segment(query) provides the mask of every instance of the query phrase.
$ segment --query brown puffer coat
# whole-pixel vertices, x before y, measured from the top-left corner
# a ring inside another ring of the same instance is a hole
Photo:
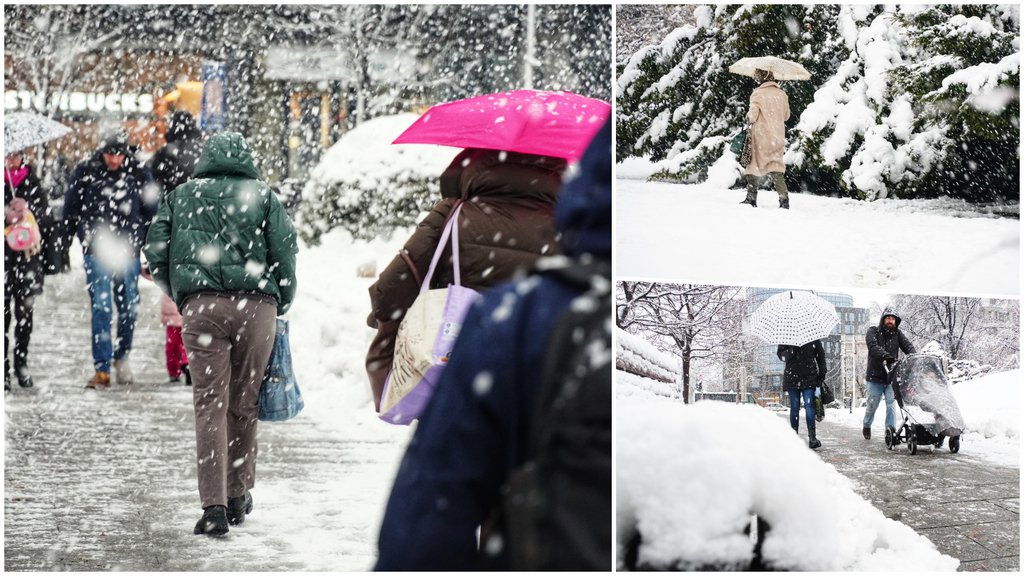
[[[462,204],[459,220],[461,284],[478,291],[509,280],[518,272],[525,272],[540,256],[556,254],[559,250],[554,222],[554,207],[566,163],[563,159],[488,150],[468,149],[458,155],[441,176],[441,199],[424,219],[396,257],[391,262],[369,290],[372,309],[367,325],[378,330],[367,354],[366,363],[375,405],[378,410],[385,380],[393,362],[394,339],[405,312],[415,300],[448,217],[458,204]],[[442,288],[453,282],[450,244],[444,249],[430,288]]]
[[[763,176],[773,172],[785,172],[783,157],[785,146],[785,121],[790,118],[790,110],[787,95],[773,80],[762,84],[751,93],[750,106],[745,119],[752,124],[751,130],[752,162],[746,166],[745,174]]]

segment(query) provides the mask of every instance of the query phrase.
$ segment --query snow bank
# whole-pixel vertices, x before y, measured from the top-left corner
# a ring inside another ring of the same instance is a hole
[[[640,337],[624,331],[615,327],[616,355],[615,363],[616,369],[667,383],[673,383],[678,380],[681,370],[680,359],[659,350],[652,344]]]
[[[1021,381],[1021,373],[1019,369],[984,376],[953,386],[953,392],[965,421],[967,434],[977,434],[987,439],[993,438],[1019,440],[1020,417],[1019,392]]]
[[[639,565],[687,570],[708,567],[745,568],[752,558],[752,542],[743,532],[754,512],[771,525],[762,548],[763,560],[775,569],[821,571],[856,570],[914,571],[955,570],[960,562],[937,551],[932,543],[901,523],[887,518],[853,491],[849,480],[818,458],[778,415],[759,407],[708,402],[691,405],[624,398],[616,402],[617,482],[617,528],[618,556],[621,568],[627,545],[638,530],[640,536]]]

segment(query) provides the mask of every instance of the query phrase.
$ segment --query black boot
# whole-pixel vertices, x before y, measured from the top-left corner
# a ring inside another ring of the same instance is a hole
[[[28,372],[26,367],[15,368],[15,373],[19,386],[23,388],[29,388],[33,387],[33,382],[31,377]]]
[[[198,535],[203,534],[214,536],[219,536],[227,533],[229,529],[226,507],[219,505],[215,505],[204,508],[204,513],[201,519],[197,523],[194,530],[194,534]]]
[[[863,427],[863,430],[862,430],[864,438],[869,440],[871,436],[871,432],[870,427]]]
[[[748,204],[755,208],[756,208],[756,200],[748,197],[739,203],[742,204]]]
[[[228,497],[227,510],[228,522],[232,525],[237,525],[244,522],[246,515],[252,511],[253,507],[253,500],[249,491],[247,489],[242,496],[236,497]]]
[[[790,207],[788,198],[784,199],[781,199],[780,202],[779,207],[782,209],[787,209],[787,211]]]
[[[192,381],[188,363],[181,366],[181,370],[185,377],[185,385],[191,387],[192,385]]]
[[[808,444],[809,448],[813,449],[817,449],[821,446],[821,442],[816,439],[816,427],[814,424],[810,424],[808,428]]]

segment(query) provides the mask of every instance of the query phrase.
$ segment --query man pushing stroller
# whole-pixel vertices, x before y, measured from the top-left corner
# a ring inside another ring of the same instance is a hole
[[[895,411],[893,390],[889,383],[889,373],[895,364],[901,349],[904,354],[914,354],[917,350],[910,341],[899,329],[901,318],[891,309],[887,308],[883,311],[879,324],[868,329],[866,336],[866,342],[868,349],[868,357],[865,381],[868,397],[863,423],[863,437],[870,440],[871,427],[880,399],[884,395],[886,404],[885,429],[895,429]]]

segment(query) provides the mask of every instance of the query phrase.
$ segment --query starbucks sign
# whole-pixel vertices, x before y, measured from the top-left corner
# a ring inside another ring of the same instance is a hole
[[[112,113],[123,114],[146,114],[153,111],[154,99],[153,94],[139,94],[95,92],[68,92],[61,94],[52,94],[48,96],[25,90],[7,90],[5,94],[5,111],[28,111],[33,110],[41,112],[54,108],[71,113],[98,114]]]

